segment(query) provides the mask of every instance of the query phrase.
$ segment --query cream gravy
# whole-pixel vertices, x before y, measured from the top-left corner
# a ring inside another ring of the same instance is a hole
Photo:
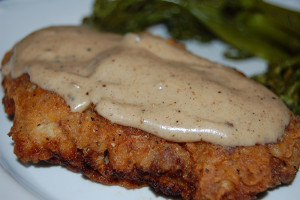
[[[263,86],[243,76],[235,70],[201,58],[171,44],[165,40],[145,33],[140,35],[128,34],[123,37],[118,35],[102,33],[81,26],[63,26],[59,27],[51,27],[34,32],[15,45],[13,55],[8,63],[2,69],[3,75],[10,75],[15,78],[24,73],[28,73],[32,82],[47,90],[54,91],[63,97],[73,112],[82,112],[92,103],[99,114],[115,123],[138,128],[171,141],[180,142],[188,142],[205,141],[220,145],[235,146],[262,144],[274,142],[283,134],[290,118],[290,112],[281,100]]]

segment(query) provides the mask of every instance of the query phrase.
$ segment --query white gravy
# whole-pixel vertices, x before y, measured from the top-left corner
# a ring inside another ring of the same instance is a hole
[[[80,112],[85,110],[90,104],[94,104],[98,113],[112,122],[141,129],[150,133],[171,141],[180,142],[194,142],[203,140],[211,143],[229,146],[244,146],[276,142],[284,132],[290,120],[290,112],[280,99],[264,87],[245,77],[235,70],[196,56],[181,48],[176,47],[165,40],[148,34],[128,34],[123,37],[118,35],[102,33],[81,26],[63,26],[61,27],[51,27],[34,32],[15,45],[13,55],[8,63],[2,68],[2,73],[16,78],[24,73],[28,73],[31,80],[42,88],[56,92],[63,97],[73,112]]]

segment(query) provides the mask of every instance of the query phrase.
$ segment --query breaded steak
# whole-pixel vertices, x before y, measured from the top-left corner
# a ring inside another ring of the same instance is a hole
[[[300,118],[291,114],[291,120],[283,136],[277,143],[263,145],[231,147],[222,146],[204,142],[182,143],[170,142],[138,129],[112,123],[95,112],[93,104],[83,112],[71,112],[69,106],[65,103],[64,99],[53,92],[42,89],[29,81],[29,75],[25,74],[18,78],[13,79],[8,76],[4,77],[2,82],[5,92],[3,102],[7,115],[13,115],[14,124],[9,134],[14,142],[14,152],[22,162],[35,162],[44,161],[63,165],[75,171],[83,174],[93,180],[105,184],[118,184],[128,188],[133,188],[148,185],[158,192],[168,195],[181,197],[185,199],[254,199],[257,194],[281,184],[288,184],[292,182],[298,170],[300,162]],[[8,61],[10,55],[6,55],[2,64]]]

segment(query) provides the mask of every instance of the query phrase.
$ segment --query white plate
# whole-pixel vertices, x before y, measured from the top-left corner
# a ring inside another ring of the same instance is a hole
[[[80,174],[74,173],[64,168],[57,166],[29,165],[23,164],[19,162],[13,152],[13,144],[11,139],[7,135],[12,124],[7,118],[1,104],[0,112],[0,198],[5,200],[18,199],[29,200],[40,199],[55,199],[62,200],[71,199],[75,200],[84,199],[116,199],[141,200],[152,200],[165,199],[165,197],[158,196],[149,189],[145,188],[133,190],[127,190],[121,187],[115,186],[106,186],[92,182],[84,178]],[[79,24],[83,16],[91,12],[92,0],[54,0],[50,1],[42,0],[0,0],[0,56],[2,57],[6,51],[10,49],[16,42],[34,30],[51,25],[56,25]],[[219,42],[214,42],[209,45],[200,45],[194,41],[186,42],[188,49],[211,60],[220,62],[227,65],[236,67],[248,75],[264,71],[266,65],[265,62],[259,59],[253,59],[241,62],[235,62],[227,60],[222,57],[222,52],[225,46]],[[267,193],[263,200],[296,199],[300,197],[300,178],[298,176],[292,185],[280,188]],[[166,36],[166,31],[162,26],[157,26],[149,29],[154,33]],[[299,0],[291,0],[286,2],[292,6],[296,5],[300,6]],[[2,100],[4,90],[0,89],[0,97]]]

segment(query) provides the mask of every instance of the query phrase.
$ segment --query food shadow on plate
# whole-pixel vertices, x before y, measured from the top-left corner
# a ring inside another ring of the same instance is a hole
[[[75,172],[68,168],[64,166],[62,166],[58,164],[49,163],[45,161],[41,161],[37,163],[27,162],[25,163],[20,160],[21,159],[16,158],[16,161],[20,164],[26,168],[32,167],[37,168],[42,168],[59,167],[64,169],[70,172],[71,173],[81,174],[83,180],[92,182],[96,184],[104,185],[105,186],[109,186],[92,180],[78,172]],[[177,198],[176,196],[174,197],[165,195],[161,193],[155,191],[152,187],[148,186],[144,186],[146,187],[150,188],[149,189],[157,198],[161,197],[166,199],[167,200],[180,200],[183,199],[178,196]],[[269,192],[273,192],[279,189],[281,189],[285,187],[287,187],[290,185],[281,185],[280,187],[276,187],[263,192],[258,194],[257,196],[257,200],[263,200],[268,196]],[[127,190],[132,190],[130,189],[129,189]]]
[[[26,163],[21,161],[20,159],[16,158],[17,162],[26,168],[32,167],[39,168],[47,168],[55,166],[61,166],[57,164],[52,164],[45,161],[39,161],[38,163],[26,162]],[[68,168],[62,167],[66,169]],[[12,144],[13,146],[13,143]]]
[[[36,168],[46,168],[55,167],[59,167],[72,173],[80,174],[79,172],[75,172],[68,168],[64,166],[62,166],[58,164],[49,163],[45,161],[39,161],[38,163],[28,162],[25,163],[20,160],[21,159],[16,158],[16,161],[24,167],[27,168],[33,167]],[[178,196],[177,197],[165,195],[159,192],[156,192],[153,188],[149,186],[144,186],[146,187],[150,188],[149,189],[155,196],[157,198],[161,197],[167,200],[180,200],[183,199]],[[92,182],[96,184],[104,185],[105,186],[109,186],[92,180],[85,176],[81,174],[83,180]],[[132,189],[127,189],[130,190]],[[116,186],[118,186],[117,184]],[[137,189],[139,189],[138,187]],[[12,144],[13,146],[13,143]]]
[[[8,121],[13,122],[14,118],[14,114],[9,115],[7,114],[6,113],[6,117]],[[0,0],[0,1],[1,1],[2,0]]]
[[[182,200],[182,198],[180,198],[180,196],[175,197],[177,196],[168,196],[161,193],[155,192],[156,191],[152,188],[148,186],[150,191],[156,196],[154,197],[158,197],[156,198],[161,197],[162,197],[166,199],[167,200]]]
[[[268,194],[274,192],[278,190],[281,190],[285,188],[290,186],[290,184],[286,185],[282,184],[284,185],[280,185],[279,187],[272,188],[265,191],[261,193],[257,194],[257,200],[263,200],[267,198]]]
[[[265,191],[261,193],[257,194],[257,200],[262,200],[266,198],[268,194],[268,191],[270,190],[266,191]]]

